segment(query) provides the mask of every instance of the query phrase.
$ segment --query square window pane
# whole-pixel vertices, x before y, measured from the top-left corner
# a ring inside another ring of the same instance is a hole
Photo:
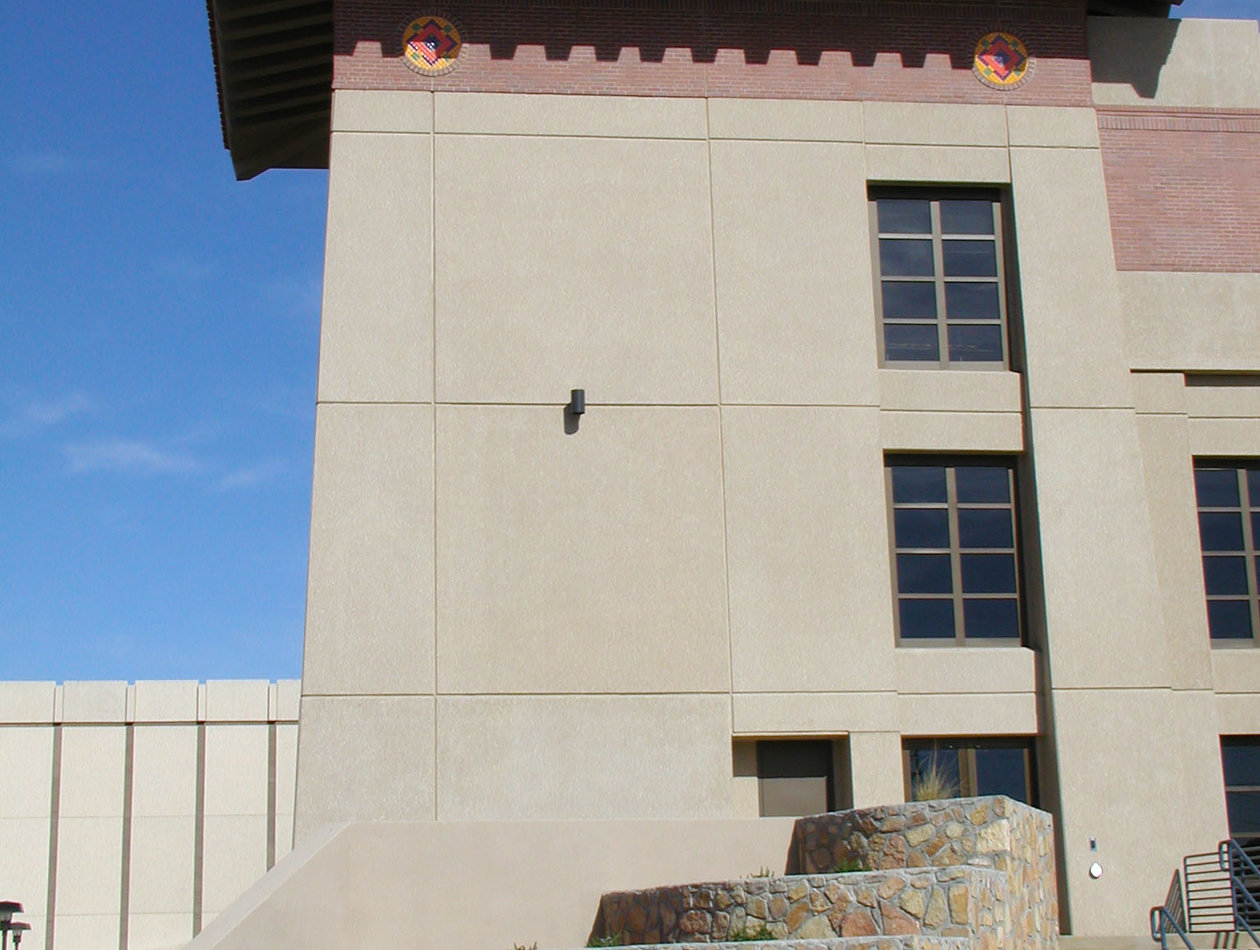
[[[950,548],[948,513],[946,509],[907,509],[901,508],[894,511],[895,543],[898,548],[939,548],[946,549]]]
[[[988,277],[997,275],[997,264],[995,242],[986,240],[942,240],[944,275],[954,277]]]
[[[880,250],[881,274],[887,276],[932,276],[934,272],[931,240],[897,239],[881,238],[879,242]]]
[[[948,744],[943,742],[941,748],[920,748],[910,750],[910,794],[913,801],[929,800],[940,794],[950,797],[956,797],[963,793],[960,783],[959,755],[957,751],[944,747]]]
[[[960,556],[962,581],[962,592],[967,593],[1016,593],[1016,583],[1015,560],[1013,554],[964,554]]]
[[[1246,479],[1251,506],[1260,508],[1260,469],[1246,469]]]
[[[1246,561],[1245,557],[1219,556],[1203,557],[1203,565],[1206,594],[1211,595],[1247,595],[1248,589],[1246,570]]]
[[[944,466],[893,466],[891,470],[893,498],[894,503],[946,503],[946,471]]]
[[[899,554],[896,556],[898,589],[900,593],[951,593],[953,589],[951,562],[949,554]]]
[[[1198,507],[1240,507],[1239,497],[1237,474],[1235,470],[1207,469],[1195,469],[1195,481]]]
[[[1232,836],[1243,835],[1254,835],[1260,832],[1260,792],[1231,792],[1227,794],[1227,808],[1229,829]]]
[[[1203,551],[1243,551],[1243,537],[1241,512],[1201,512],[1199,514],[1199,524]]]
[[[935,323],[923,325],[885,323],[884,328],[885,360],[890,362],[901,361],[924,361],[939,362],[940,356],[938,329]]]
[[[900,632],[901,638],[940,638],[953,639],[955,635],[953,601],[948,599],[903,599],[898,603]]]
[[[877,200],[877,214],[878,228],[881,233],[897,233],[926,234],[931,233],[930,201],[923,199],[903,199],[885,198]]]
[[[1011,598],[980,599],[968,598],[964,600],[964,633],[967,638],[1018,638],[1020,634],[1018,600]]]
[[[955,476],[958,501],[962,503],[1005,503],[1010,501],[1010,471],[1007,467],[984,466],[960,466],[956,468]]]
[[[1222,761],[1225,786],[1260,786],[1260,739],[1238,739],[1227,737],[1222,740]]]
[[[1245,600],[1209,600],[1207,604],[1210,635],[1213,639],[1246,639],[1252,636],[1250,604]]]
[[[1020,748],[990,748],[978,747],[975,752],[976,772],[976,795],[1006,795],[1020,802],[1028,802],[1028,780],[1025,750]]]
[[[964,325],[950,324],[947,329],[949,348],[949,357],[952,362],[985,362],[1000,363],[1003,359],[1001,326],[997,324]]]
[[[935,319],[937,315],[936,288],[934,282],[916,281],[882,281],[882,298],[883,314],[885,318]]]
[[[948,234],[994,234],[994,202],[986,199],[955,199],[939,201],[942,232]]]
[[[1006,508],[994,509],[977,509],[959,508],[958,514],[959,546],[964,549],[973,548],[1013,548],[1014,544],[1012,520],[1010,510]]]
[[[997,282],[947,282],[945,286],[946,308],[948,320],[964,319],[989,320],[996,321],[1000,319],[1000,303]]]

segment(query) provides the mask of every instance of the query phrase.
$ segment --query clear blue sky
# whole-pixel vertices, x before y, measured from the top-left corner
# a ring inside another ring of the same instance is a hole
[[[294,677],[300,675],[326,175],[316,171],[271,171],[248,183],[236,183],[220,135],[204,4],[196,1],[99,4],[0,0],[5,28],[0,35],[0,130],[0,409],[0,679]],[[1178,15],[1258,17],[1260,0],[1185,0]]]

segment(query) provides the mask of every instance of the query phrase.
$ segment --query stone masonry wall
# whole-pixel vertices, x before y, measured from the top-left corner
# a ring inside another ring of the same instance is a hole
[[[791,950],[970,950],[972,943],[969,938],[951,938],[920,936],[876,936],[867,937],[795,940],[789,943],[757,941],[730,943],[685,943],[676,945],[677,950],[757,950],[784,950],[785,946]],[[627,947],[622,950],[633,950]]]
[[[775,939],[812,940],[845,937],[923,935],[935,937],[986,937],[970,945],[988,950],[1010,946],[1010,925],[1001,911],[1006,899],[1006,877],[1000,871],[963,867],[811,875],[696,884],[604,894],[593,937],[614,938],[623,944],[712,943],[766,933]]]
[[[1058,909],[1052,818],[1046,813],[1002,796],[900,804],[803,818],[795,825],[788,872],[811,874],[822,872],[856,861],[873,870],[883,869],[963,866],[996,870],[1004,876],[1007,885],[1001,914],[1009,920],[1014,947],[1045,949],[1057,945]]]

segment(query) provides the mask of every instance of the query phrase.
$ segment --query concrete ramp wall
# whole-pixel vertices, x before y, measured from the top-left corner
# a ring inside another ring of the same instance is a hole
[[[208,926],[189,946],[189,950],[342,950],[346,947],[460,947],[466,950],[511,950],[512,946],[580,947],[586,944],[603,892],[753,875],[766,868],[779,873],[785,868],[794,819],[764,819],[352,823],[313,834]]]

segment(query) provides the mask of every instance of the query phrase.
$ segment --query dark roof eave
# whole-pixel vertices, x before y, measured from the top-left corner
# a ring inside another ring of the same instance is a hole
[[[229,149],[237,179],[249,179],[271,168],[327,168],[331,105],[333,8],[331,0],[206,0],[224,146]]]

